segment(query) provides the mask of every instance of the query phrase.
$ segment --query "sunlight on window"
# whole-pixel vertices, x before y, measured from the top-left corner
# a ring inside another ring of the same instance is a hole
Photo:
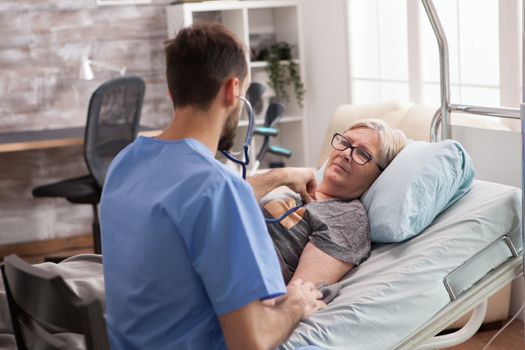
[[[349,0],[349,12],[352,84],[352,101],[367,102],[375,102],[383,100],[394,100],[409,101],[408,47],[407,38],[407,15],[406,0]]]
[[[439,106],[440,101],[439,74],[439,57],[436,39],[423,7],[420,1],[414,2],[403,0],[348,0],[352,99],[352,103],[377,102],[392,100],[407,101]],[[500,106],[500,84],[499,1],[493,0],[433,0],[448,39],[451,89],[451,102],[456,103],[489,106]],[[408,46],[408,23],[412,23],[419,33],[419,42]],[[414,77],[410,76],[408,68],[408,55],[417,58],[415,71],[420,73]],[[407,6],[417,6],[418,10],[408,11]],[[415,14],[419,18],[409,18],[407,13]]]
[[[361,0],[352,0],[349,4],[350,42],[351,56],[351,67],[352,75],[357,78],[380,79],[379,61],[380,57],[379,50],[377,4],[376,0],[369,1]]]
[[[420,49],[421,75],[423,83],[439,83],[439,60],[438,47],[434,32],[422,5],[418,2],[419,23],[420,35]],[[434,3],[447,38],[448,44],[450,68],[450,79],[451,83],[455,84],[459,83],[459,59],[458,28],[457,23],[458,23],[457,0],[436,0]]]

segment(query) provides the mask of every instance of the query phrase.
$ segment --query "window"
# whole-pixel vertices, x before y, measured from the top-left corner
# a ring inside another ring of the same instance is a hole
[[[391,100],[408,101],[438,106],[440,102],[438,46],[432,28],[420,0],[348,0],[352,103],[365,103]],[[448,39],[451,89],[451,102],[471,105],[518,107],[520,100],[520,19],[519,0],[433,0]]]
[[[366,102],[375,102],[387,99],[410,100],[409,91],[409,82],[408,65],[406,0],[351,0],[349,4],[349,21],[352,83],[353,101]]]

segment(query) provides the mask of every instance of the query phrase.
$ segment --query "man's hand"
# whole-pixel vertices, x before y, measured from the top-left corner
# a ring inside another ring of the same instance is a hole
[[[306,319],[314,312],[327,306],[321,299],[323,294],[316,289],[312,283],[297,279],[288,285],[288,292],[284,297],[273,299],[276,303],[255,301],[241,308],[219,317],[221,327],[228,349],[275,349],[288,338],[301,319]]]
[[[310,203],[316,199],[316,193],[317,183],[314,170],[311,168],[284,168],[285,174],[285,185],[295,192],[299,194],[305,203]]]
[[[301,307],[302,315],[302,319],[306,319],[313,313],[326,307],[326,304],[322,300],[322,293],[310,282],[305,282],[300,279],[296,279],[287,286],[288,294],[276,303],[280,303],[285,300],[288,302],[299,305]]]

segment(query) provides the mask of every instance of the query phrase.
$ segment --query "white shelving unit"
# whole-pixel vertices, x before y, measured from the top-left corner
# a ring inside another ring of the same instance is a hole
[[[167,29],[169,38],[173,38],[180,29],[194,23],[213,22],[221,23],[234,32],[250,49],[254,49],[256,45],[260,45],[258,49],[266,47],[260,42],[265,41],[270,45],[275,42],[286,41],[292,46],[292,55],[300,70],[301,78],[307,90],[305,63],[301,0],[295,0],[284,1],[278,0],[268,1],[258,0],[256,1],[211,1],[177,4],[167,6]],[[307,93],[305,94],[302,108],[297,102],[291,85],[288,90],[290,98],[289,102],[281,101],[285,106],[285,115],[280,121],[279,127],[280,131],[278,136],[272,140],[272,145],[288,148],[292,151],[292,158],[284,159],[268,154],[262,166],[266,166],[271,162],[282,160],[288,166],[302,166],[306,164],[308,148],[306,144],[307,127],[306,108]],[[267,62],[263,61],[250,61],[250,76],[252,81],[262,83],[267,86],[267,91],[263,97],[264,101],[262,108],[257,108],[257,125],[263,125],[265,114],[269,99],[276,94],[268,86]],[[248,121],[241,119],[234,151],[240,150]],[[251,150],[253,161],[259,149],[262,138],[254,135]],[[283,65],[288,63],[283,61]]]

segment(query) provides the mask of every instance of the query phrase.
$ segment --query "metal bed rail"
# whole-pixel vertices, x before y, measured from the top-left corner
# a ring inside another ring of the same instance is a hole
[[[451,116],[453,111],[470,114],[511,119],[520,119],[520,109],[499,107],[487,107],[467,105],[453,104],[449,104],[448,107],[449,115],[449,119]],[[443,120],[442,110],[443,109],[439,108],[434,115],[431,123],[430,136],[431,142],[436,142],[439,140],[438,131],[441,125]]]
[[[437,40],[439,50],[440,68],[440,80],[441,102],[440,113],[442,116],[442,138],[447,139],[451,137],[450,114],[449,106],[450,104],[450,88],[448,44],[447,39],[435,7],[432,0],[421,0],[431,24]]]
[[[509,118],[516,118],[518,115],[518,111],[514,109],[481,107],[477,106],[471,106],[451,105],[450,100],[449,57],[447,39],[436,10],[432,0],[421,0],[433,29],[439,47],[440,69],[441,108],[435,113],[432,123],[431,139],[437,140],[437,128],[441,123],[442,138],[446,139],[451,137],[450,115],[451,111],[456,110],[467,113],[479,114]],[[525,189],[525,172],[522,165],[525,164],[525,142],[522,141],[525,134],[525,0],[522,0],[522,96],[520,105],[519,116],[521,120],[522,147],[521,151],[522,167],[522,189]],[[522,190],[522,223],[525,217],[525,191]],[[525,241],[525,228],[522,224],[522,240]],[[522,269],[525,265],[525,253],[522,260]]]
[[[435,143],[438,139],[438,129],[441,125],[441,139],[447,139],[451,138],[451,113],[455,111],[472,114],[515,119],[520,119],[520,110],[511,108],[499,108],[453,104],[450,103],[450,90],[448,42],[437,12],[432,0],[421,0],[434,32],[438,45],[439,51],[440,73],[440,97],[441,105],[434,115],[431,126],[431,141]]]
[[[504,263],[509,259],[518,257],[522,247],[516,247],[509,235],[505,235],[480,251],[466,261],[460,266],[451,271],[444,277],[443,282],[452,302],[460,295],[471,287],[490,271],[498,267]],[[490,256],[491,264],[485,265],[479,262],[483,256]]]
[[[475,308],[516,278],[522,273],[522,261],[521,257],[515,257],[507,261],[499,268],[488,273],[486,277],[446,306],[435,316],[394,347],[397,350],[419,349],[420,345],[423,349],[428,349],[424,343],[435,344],[436,340],[432,337],[444,329],[449,325],[459,318]],[[440,344],[439,348],[460,344],[449,337],[447,346]]]
[[[522,200],[522,209],[521,218],[523,223],[525,218],[525,182],[525,173],[524,169],[525,159],[525,144],[524,140],[525,130],[525,0],[522,0],[522,96],[520,105],[520,109],[504,108],[494,108],[488,107],[451,104],[450,97],[449,59],[447,39],[438,16],[437,12],[432,0],[421,0],[433,29],[439,48],[441,105],[434,115],[431,125],[431,141],[435,143],[438,139],[438,129],[441,124],[441,133],[442,139],[446,139],[451,138],[451,125],[450,118],[453,111],[472,114],[514,119],[520,119],[522,140],[521,154],[522,164],[521,170]],[[525,253],[521,257],[515,256],[513,251],[514,258],[510,261],[518,262],[516,260],[520,261],[519,266],[514,265],[522,275],[525,265]],[[522,242],[525,242],[525,228],[522,223],[521,228],[521,236]],[[440,345],[444,345],[429,340],[427,346]],[[471,293],[481,287],[476,285],[466,293]],[[403,345],[412,344],[407,347],[412,347],[419,342],[409,342]],[[496,289],[500,286],[491,285],[492,288]],[[517,275],[518,271],[515,271],[514,275]]]

